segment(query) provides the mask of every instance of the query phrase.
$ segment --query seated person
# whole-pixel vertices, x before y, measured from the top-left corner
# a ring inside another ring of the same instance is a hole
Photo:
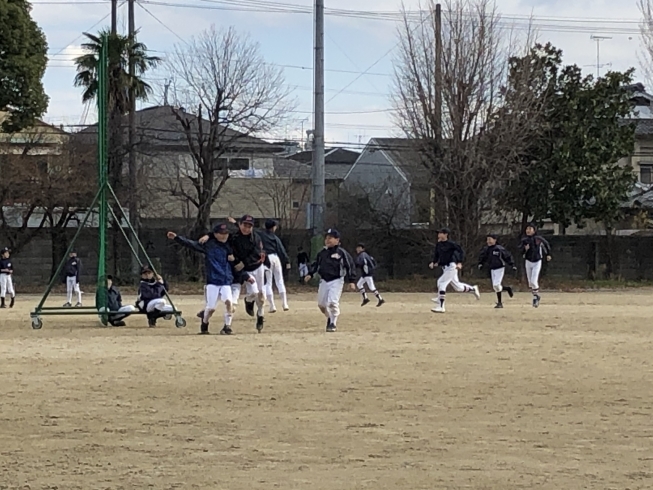
[[[155,276],[151,267],[147,265],[141,267],[141,280],[138,291],[138,296],[136,305],[139,310],[147,315],[149,327],[155,327],[157,319],[162,317],[168,320],[172,318],[173,307],[167,303],[165,298],[167,294],[167,284],[160,275]]]
[[[111,275],[106,276],[106,286],[98,288],[96,295],[96,305],[100,314],[106,311],[113,312],[107,315],[109,324],[115,327],[120,327],[125,326],[124,319],[137,310],[135,306],[131,305],[122,306],[122,299],[120,291],[113,285],[113,279]],[[106,307],[98,305],[103,305],[106,300]]]

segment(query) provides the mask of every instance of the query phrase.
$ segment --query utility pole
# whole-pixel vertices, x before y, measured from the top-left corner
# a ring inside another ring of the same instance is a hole
[[[129,162],[128,166],[129,172],[129,219],[134,231],[131,236],[132,246],[134,250],[138,251],[139,229],[138,193],[137,178],[137,166],[135,149],[136,113],[136,105],[134,88],[132,83],[129,92],[129,129],[128,134],[129,156]],[[128,0],[128,32],[130,47],[134,45],[136,32],[135,25],[135,0]],[[136,254],[132,254],[132,272],[137,275],[140,268],[140,257]],[[131,80],[136,76],[134,59],[130,55],[129,64],[129,74]]]
[[[591,35],[590,38],[591,40],[596,41],[597,53],[596,67],[597,73],[597,80],[600,76],[600,42],[604,40],[612,39],[611,37],[605,36],[601,36]]]
[[[311,222],[313,237],[322,234],[324,230],[324,212],[326,207],[325,198],[325,179],[324,116],[324,0],[315,0],[314,8],[315,12],[314,67],[314,122],[312,170]]]
[[[111,34],[115,35],[117,32],[117,16],[118,4],[118,0],[111,0]]]
[[[435,63],[434,84],[435,82],[434,92],[435,96],[434,101],[434,116],[435,135],[438,152],[438,156],[442,157],[443,153],[442,148],[443,144],[442,139],[442,29],[441,4],[435,4],[434,26],[435,46]],[[434,228],[436,217],[436,195],[435,188],[432,187],[430,191],[430,225]],[[447,214],[447,222],[448,220],[448,212]]]

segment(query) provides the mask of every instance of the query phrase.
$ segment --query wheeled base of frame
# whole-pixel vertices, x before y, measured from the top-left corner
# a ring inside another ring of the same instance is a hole
[[[43,315],[96,315],[100,316],[101,322],[104,326],[108,326],[108,316],[112,314],[120,315],[124,315],[124,312],[107,312],[99,313],[95,307],[83,307],[71,309],[69,308],[64,308],[54,307],[52,308],[44,308],[40,311],[35,311],[30,315],[31,321],[31,325],[34,330],[39,330],[42,328],[43,324],[41,317]],[[175,328],[184,328],[187,326],[187,322],[183,317],[181,311],[174,311],[169,314],[175,316]],[[138,315],[147,315],[145,313],[138,311],[129,314],[129,316]]]

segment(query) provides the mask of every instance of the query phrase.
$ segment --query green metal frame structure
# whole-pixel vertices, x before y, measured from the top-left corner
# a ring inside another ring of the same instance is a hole
[[[132,244],[113,207],[109,205],[109,197],[119,210],[129,230],[135,237],[140,251],[148,264],[157,273],[150,258],[135,232],[108,179],[108,68],[109,64],[108,55],[108,37],[104,36],[98,69],[98,190],[55,273],[52,277],[42,298],[30,316],[33,329],[41,329],[43,324],[40,316],[53,315],[99,315],[102,324],[107,326],[109,314],[120,312],[107,311],[106,265],[107,231],[109,223],[109,212],[117,224],[133,254],[138,258],[138,251],[133,248]],[[92,307],[77,307],[73,308],[55,307],[45,307],[44,305],[60,275],[66,261],[81,232],[86,226],[96,207],[98,214],[99,245],[97,289],[106,293],[96,295],[96,305]],[[182,312],[175,307],[172,300],[166,291],[166,297],[173,309],[176,327],[181,328],[186,327],[186,322],[182,316]],[[100,308],[104,308],[100,314]]]

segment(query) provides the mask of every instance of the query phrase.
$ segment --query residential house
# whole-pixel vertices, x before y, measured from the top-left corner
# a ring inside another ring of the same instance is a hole
[[[343,189],[357,201],[352,203],[357,209],[362,226],[386,226],[403,229],[427,226],[431,219],[431,175],[424,163],[414,143],[407,139],[399,138],[373,138],[368,143],[359,157],[344,178]]]

